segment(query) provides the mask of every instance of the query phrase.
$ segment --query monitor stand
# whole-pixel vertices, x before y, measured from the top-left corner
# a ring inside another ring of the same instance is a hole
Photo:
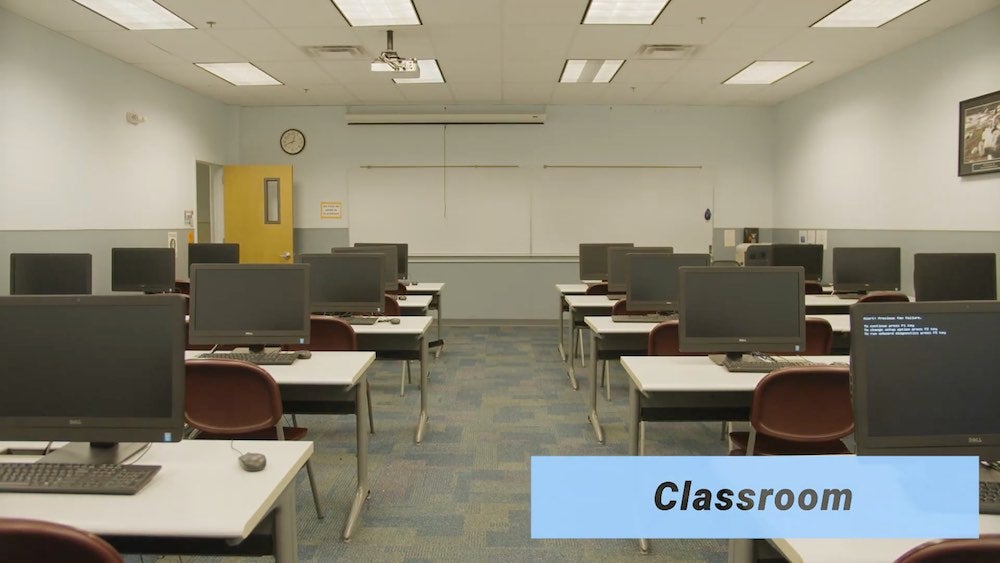
[[[38,459],[39,463],[68,463],[97,465],[102,464],[120,464],[140,451],[147,446],[149,442],[124,442],[120,443],[88,442],[72,442]]]
[[[737,361],[741,360],[743,356],[743,352],[726,352],[728,353],[710,354],[709,353],[708,358],[716,364],[722,366],[726,360],[733,361]]]

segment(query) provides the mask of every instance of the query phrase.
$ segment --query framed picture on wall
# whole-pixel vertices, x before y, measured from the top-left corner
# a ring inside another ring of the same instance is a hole
[[[1000,172],[1000,91],[995,92],[960,102],[959,137],[959,176]]]

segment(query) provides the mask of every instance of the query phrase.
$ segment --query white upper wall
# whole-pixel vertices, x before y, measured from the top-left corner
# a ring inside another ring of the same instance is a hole
[[[348,228],[350,209],[342,220],[320,219],[320,201],[347,201],[347,171],[365,165],[430,165],[449,164],[518,165],[529,174],[547,164],[596,165],[702,165],[713,175],[715,190],[715,226],[770,225],[773,158],[773,109],[764,108],[641,106],[548,106],[545,125],[345,125],[344,107],[265,107],[240,109],[240,154],[243,164],[293,164],[294,170],[296,228]],[[287,128],[299,128],[307,137],[306,149],[297,156],[288,156],[279,149],[278,137]],[[613,205],[614,186],[608,186],[608,205]]]
[[[784,228],[968,230],[1000,230],[1000,173],[976,176],[957,177],[959,101],[1000,90],[1000,9],[996,9],[779,105],[777,112],[775,227]]]
[[[186,90],[0,9],[0,200],[0,230],[126,229],[183,228],[183,210],[195,208],[196,160],[223,163],[235,161],[238,129],[237,110]],[[126,123],[125,115],[129,110],[143,115],[147,121],[137,126]]]

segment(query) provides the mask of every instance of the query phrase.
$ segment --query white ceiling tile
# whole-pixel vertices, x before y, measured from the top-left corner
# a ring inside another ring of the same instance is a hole
[[[332,76],[324,72],[315,61],[302,61],[300,62],[265,62],[255,63],[259,68],[288,86],[302,88],[313,88],[324,85],[339,84]]]
[[[794,27],[799,28],[808,27],[843,4],[846,0],[811,0],[804,2],[800,0],[758,0],[755,5],[741,15],[734,23],[738,26],[761,27]]]
[[[503,0],[435,0],[422,2],[418,0],[415,4],[423,25],[433,25],[446,24],[451,25],[494,24],[500,21],[503,12],[502,8]]]
[[[68,36],[83,44],[91,46],[120,60],[134,64],[139,63],[174,64],[184,62],[171,54],[147,42],[144,38],[124,29],[116,31],[93,32],[79,31],[65,32]]]
[[[360,40],[355,32],[355,28],[345,27],[313,27],[296,27],[280,28],[279,31],[294,44],[301,46],[336,45],[360,45]],[[385,46],[383,44],[379,51]]]
[[[688,26],[674,26],[658,25],[649,28],[643,40],[643,44],[669,44],[706,45],[712,43],[725,33],[729,27],[705,24]]]
[[[386,83],[357,83],[345,84],[345,88],[357,99],[362,100],[362,104],[369,105],[398,104],[404,104],[406,101],[396,84],[389,81]]]
[[[758,59],[768,50],[781,43],[797,31],[789,28],[753,27],[735,27],[730,29],[716,40],[708,45],[700,46],[693,55],[694,58],[703,59],[727,59],[734,60],[741,59],[746,61],[745,66],[754,60]]]
[[[502,42],[503,34],[499,25],[484,25],[450,26],[429,25],[425,26],[427,35],[439,57],[456,61],[479,62],[483,64],[491,64],[498,63],[502,58]]]
[[[556,83],[562,71],[565,62],[564,58],[551,58],[546,60],[503,62],[502,74],[504,82],[524,83],[529,82],[537,82]]]
[[[459,103],[501,103],[503,100],[502,92],[503,94],[502,84],[499,80],[491,82],[457,82],[449,79],[448,84],[450,87],[454,100]]]
[[[552,103],[557,104],[582,104],[591,105],[604,103],[604,96],[609,88],[609,84],[579,83],[560,83],[555,86],[552,95]]]
[[[244,0],[250,7],[273,26],[279,28],[302,27],[339,27],[346,28],[350,27],[330,0]]]
[[[613,83],[625,84],[650,83],[661,83],[669,79],[682,69],[687,62],[683,60],[627,60],[614,78]]]
[[[505,81],[502,85],[502,94],[503,102],[507,104],[522,104],[526,105],[539,104],[547,104],[551,102],[551,96],[556,84],[555,81],[549,82],[515,82]]]
[[[573,25],[580,24],[585,13],[588,0],[506,0],[503,5],[503,21],[507,24],[560,24]]]
[[[670,26],[694,26],[699,25],[730,26],[758,0],[671,0],[667,5],[664,11],[653,26],[665,25]],[[699,18],[705,18],[703,23]]]
[[[211,26],[207,22],[215,22],[214,27],[218,29],[261,29],[269,27],[269,23],[248,6],[243,0],[156,0],[163,6],[192,25],[200,29],[207,29]]]
[[[276,30],[270,29],[215,29],[206,32],[217,40],[251,61],[299,61],[308,59],[309,55],[301,48],[291,42]]]
[[[241,62],[245,59],[237,52],[221,43],[206,32],[199,30],[163,30],[159,31],[134,31],[130,33],[140,34],[149,42],[187,62]]]
[[[470,62],[455,62],[448,59],[439,59],[439,66],[447,81],[474,82],[492,81],[499,82],[503,79],[503,66],[497,61],[493,62],[485,61],[481,64]]]
[[[553,26],[549,25],[509,25],[504,27],[503,45],[505,61],[536,60],[540,58],[554,57],[563,59],[567,58],[568,48],[574,34],[580,26],[576,25]]]
[[[7,9],[52,30],[63,32],[68,31],[108,31],[123,30],[123,27],[76,3],[69,0],[52,1],[28,0],[0,0],[0,7]]]
[[[647,26],[601,25],[585,25],[578,28],[574,36],[567,54],[567,58],[580,59],[623,59],[633,56],[644,42],[644,38],[648,33]]]
[[[406,101],[412,103],[439,104],[451,104],[455,102],[452,92],[449,86],[446,84],[410,84],[398,85],[399,91]]]

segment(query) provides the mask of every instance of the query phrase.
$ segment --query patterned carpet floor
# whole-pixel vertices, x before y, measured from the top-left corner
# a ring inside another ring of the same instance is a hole
[[[418,366],[403,398],[399,394],[402,361],[377,361],[370,370],[376,433],[370,438],[369,457],[371,492],[353,539],[344,543],[340,538],[355,485],[355,422],[352,416],[298,416],[299,425],[308,427],[316,448],[313,461],[326,519],[317,520],[304,471],[297,482],[299,552],[301,561],[376,561],[413,563],[427,561],[627,561],[641,557],[636,540],[533,540],[530,536],[530,457],[536,455],[627,455],[627,419],[626,375],[620,365],[612,366],[612,403],[601,397],[598,407],[606,435],[606,444],[597,444],[587,419],[587,388],[590,366],[576,370],[581,389],[573,391],[556,348],[557,327],[551,326],[446,326],[442,332],[446,344],[440,357],[431,360],[428,409],[430,420],[423,444],[413,443],[419,407]],[[646,455],[725,455],[726,445],[719,437],[719,423],[660,423],[647,425]],[[653,540],[649,560],[679,562],[720,562],[726,560],[726,540]],[[593,475],[593,487],[611,487],[628,475]],[[224,559],[184,557],[184,561],[218,561]]]

